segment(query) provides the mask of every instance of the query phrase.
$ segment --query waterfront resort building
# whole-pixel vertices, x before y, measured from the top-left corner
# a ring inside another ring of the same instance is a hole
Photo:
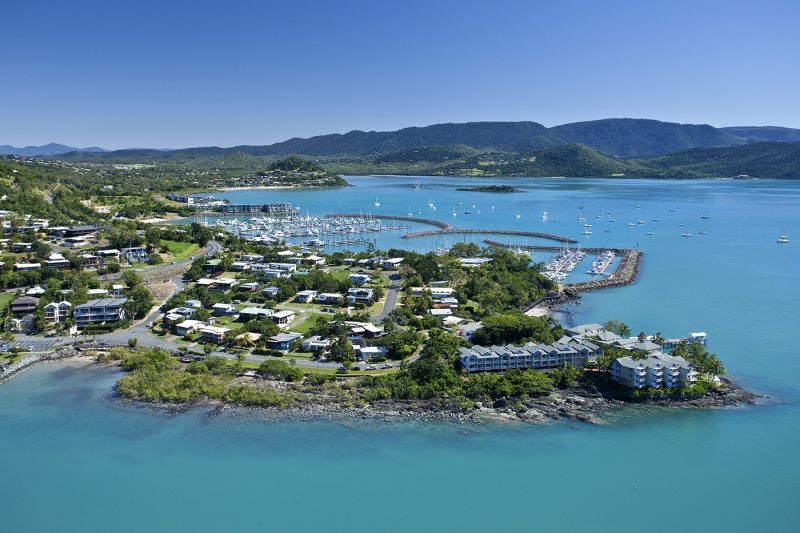
[[[582,366],[602,355],[604,351],[600,347],[584,339],[564,337],[553,344],[539,344],[530,342],[521,346],[508,345],[487,347],[477,346],[459,349],[459,358],[462,368],[469,372],[502,371],[513,369],[548,369],[562,367],[566,364],[574,366]]]
[[[94,324],[113,323],[121,321],[125,318],[124,306],[128,298],[105,298],[87,301],[87,303],[76,306],[74,312],[75,325],[80,329]]]
[[[696,373],[691,364],[681,357],[668,355],[662,353],[644,359],[636,360],[629,357],[618,358],[612,363],[611,378],[624,386],[632,388],[642,388],[646,387],[659,388],[674,388],[684,386],[690,386],[696,382]]]

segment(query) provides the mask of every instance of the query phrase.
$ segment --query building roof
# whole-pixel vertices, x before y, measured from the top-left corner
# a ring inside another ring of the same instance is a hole
[[[272,316],[276,318],[282,318],[289,317],[295,315],[295,312],[290,310],[282,310],[275,312]]]
[[[79,309],[89,308],[112,307],[120,307],[124,305],[128,300],[127,298],[105,298],[99,299],[91,300],[83,304],[76,306],[76,310]]]
[[[278,343],[291,342],[297,339],[302,338],[302,335],[298,333],[279,333],[279,334],[269,337],[268,341],[272,343]]]

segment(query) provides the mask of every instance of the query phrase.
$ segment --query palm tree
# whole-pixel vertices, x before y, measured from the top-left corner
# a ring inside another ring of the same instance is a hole
[[[630,336],[631,335],[631,331],[628,325],[624,323],[620,323],[618,327],[619,331],[619,335],[626,338]]]
[[[713,382],[718,375],[723,375],[727,372],[720,360],[716,354],[707,354],[707,358],[705,362],[705,371],[711,375],[711,381]]]

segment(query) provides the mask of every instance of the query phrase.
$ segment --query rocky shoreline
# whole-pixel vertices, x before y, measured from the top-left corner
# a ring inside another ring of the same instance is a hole
[[[555,391],[545,396],[523,400],[502,398],[490,404],[475,403],[474,407],[468,408],[439,400],[387,400],[356,406],[346,405],[309,394],[300,402],[286,408],[230,404],[216,400],[204,400],[182,403],[151,402],[122,398],[123,402],[145,406],[174,414],[200,408],[208,408],[207,417],[227,417],[272,422],[303,422],[319,420],[343,422],[361,420],[389,422],[394,421],[433,422],[464,424],[518,423],[543,424],[564,420],[600,425],[611,423],[607,416],[622,408],[651,407],[675,408],[717,409],[757,405],[767,397],[758,396],[724,379],[727,388],[716,390],[701,398],[680,400],[668,399],[633,401],[606,398],[597,391],[579,387]]]

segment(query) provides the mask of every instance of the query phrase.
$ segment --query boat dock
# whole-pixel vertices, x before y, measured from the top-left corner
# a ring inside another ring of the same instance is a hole
[[[610,266],[616,256],[615,252],[610,250],[606,250],[599,254],[591,266],[587,273],[591,275],[611,275],[606,273],[606,269]]]

